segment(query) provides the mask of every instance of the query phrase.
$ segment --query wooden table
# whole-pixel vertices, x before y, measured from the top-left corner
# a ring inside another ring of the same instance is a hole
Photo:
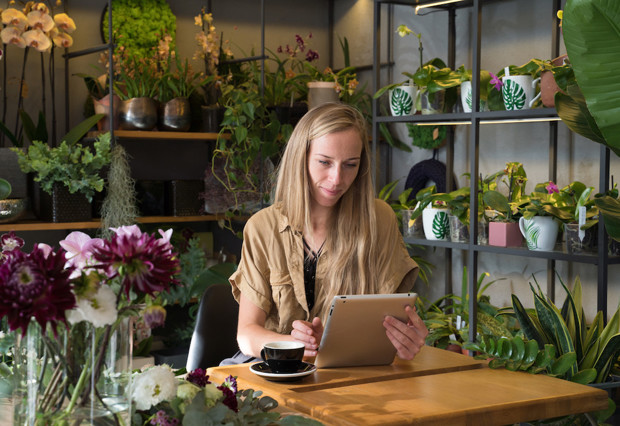
[[[425,347],[413,361],[396,360],[391,366],[320,369],[312,375],[296,382],[272,382],[251,373],[248,364],[211,368],[207,371],[213,382],[220,382],[230,375],[237,376],[240,388],[252,388],[276,399],[280,405],[291,411],[307,415],[326,424],[349,425],[395,424],[446,425],[503,425],[593,411],[607,408],[607,395],[605,391],[541,375],[490,369],[482,362],[463,355],[431,347]]]

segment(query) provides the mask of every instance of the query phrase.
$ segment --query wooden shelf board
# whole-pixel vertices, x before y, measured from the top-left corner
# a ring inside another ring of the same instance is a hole
[[[158,140],[216,140],[219,133],[191,132],[158,131],[145,131],[123,130],[115,130],[114,134],[116,138],[123,139]],[[96,137],[103,132],[89,132],[87,137]]]
[[[27,221],[23,221],[12,223],[0,224],[0,232],[19,231],[35,231],[58,230],[97,229],[100,225],[100,220],[94,219],[95,220],[80,222],[63,222],[57,223],[34,221],[36,220]],[[138,217],[138,223],[171,223],[194,222],[217,221],[226,217],[223,215],[208,215],[186,216],[156,216]]]

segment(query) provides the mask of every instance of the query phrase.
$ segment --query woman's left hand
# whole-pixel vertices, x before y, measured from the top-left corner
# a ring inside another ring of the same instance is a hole
[[[415,308],[408,305],[404,308],[409,320],[405,323],[391,316],[386,316],[384,320],[383,324],[386,329],[386,333],[391,342],[396,349],[398,357],[405,360],[412,360],[425,344],[425,340],[428,334],[428,330],[423,321],[416,312]]]

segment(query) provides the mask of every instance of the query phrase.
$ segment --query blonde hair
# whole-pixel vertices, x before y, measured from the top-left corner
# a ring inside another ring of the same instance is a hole
[[[376,247],[377,235],[374,191],[372,182],[370,156],[367,132],[367,122],[358,110],[345,104],[329,103],[311,109],[297,124],[288,142],[278,169],[274,201],[288,219],[292,229],[302,232],[306,229],[312,229],[310,225],[310,203],[311,197],[307,161],[307,157],[312,141],[324,135],[354,129],[358,132],[362,141],[362,149],[358,174],[349,189],[336,204],[333,219],[330,223],[324,247],[327,275],[321,283],[317,280],[315,304],[310,317],[316,316],[325,317],[333,296],[340,294],[362,294],[375,293],[378,288],[378,280],[385,278],[378,276],[379,263],[383,263],[384,259],[378,259]]]

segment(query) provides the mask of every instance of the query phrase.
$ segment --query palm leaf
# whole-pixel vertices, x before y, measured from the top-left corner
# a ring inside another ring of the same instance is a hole
[[[573,67],[576,79],[585,97],[589,109],[606,141],[606,145],[617,153],[620,148],[620,103],[616,100],[620,99],[620,82],[615,64],[620,56],[620,3],[616,0],[568,0],[563,13],[563,35],[568,56]]]
[[[524,333],[528,340],[538,342],[539,349],[543,350],[546,339],[540,329],[536,326],[516,295],[512,293],[512,302],[515,315]]]

